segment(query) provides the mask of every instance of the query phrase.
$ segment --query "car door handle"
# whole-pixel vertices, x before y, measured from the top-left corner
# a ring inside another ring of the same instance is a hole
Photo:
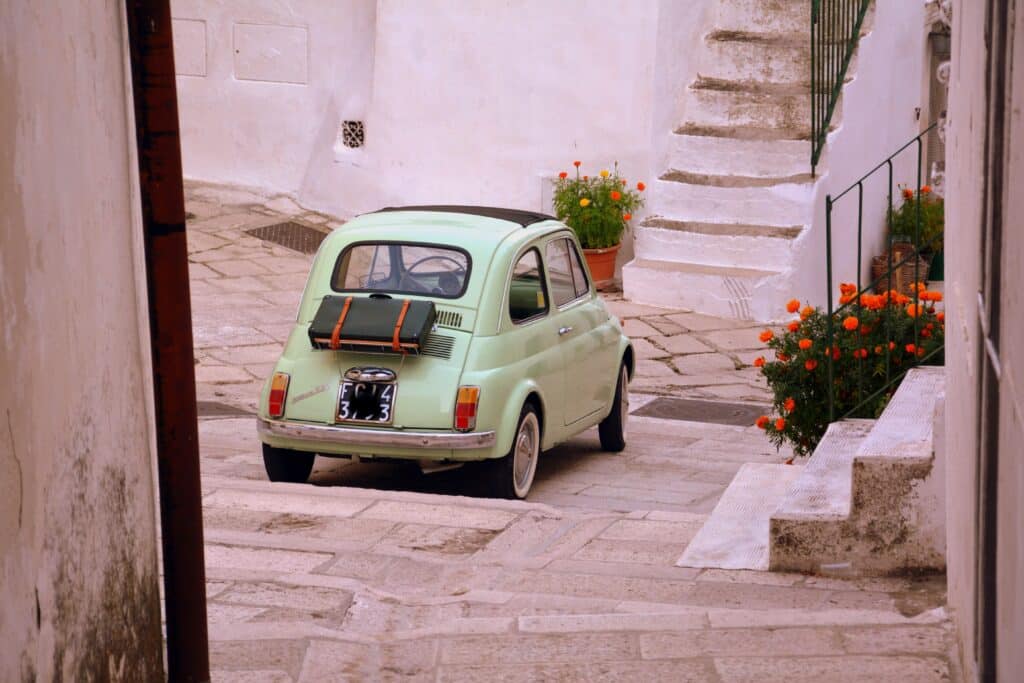
[[[565,326],[559,328],[558,333],[561,337],[573,331],[573,327],[571,326]]]

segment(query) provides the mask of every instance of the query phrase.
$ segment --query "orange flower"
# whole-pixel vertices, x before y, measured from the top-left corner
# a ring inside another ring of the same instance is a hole
[[[912,343],[910,343],[905,346],[906,353],[907,352],[912,354],[916,352],[916,346]]]
[[[754,367],[756,367],[760,368],[764,366],[766,361],[764,357],[762,356],[756,358],[753,362]]]
[[[626,221],[628,221],[632,219],[632,217],[631,213],[627,213],[623,214],[623,219]]]
[[[926,327],[920,331],[920,336],[923,338],[929,338],[933,335],[930,329]]]
[[[796,299],[792,299],[787,303],[786,308],[789,313],[795,313],[799,310],[800,306],[800,301]]]
[[[920,188],[920,193],[923,194],[929,194],[932,190],[932,189],[929,185],[925,185]]]
[[[839,348],[840,347],[834,347],[832,350],[832,356],[833,360],[839,360],[841,356],[841,352]]]
[[[589,179],[589,177],[588,175],[584,175],[583,177],[583,181],[584,179],[585,181]]]
[[[783,362],[787,362],[790,360],[790,356],[788,354],[782,353],[778,353],[777,356],[778,359]]]
[[[922,357],[925,353],[925,349],[922,347],[918,347],[916,352],[918,357]]]
[[[567,178],[568,174],[568,173],[563,171],[559,173],[559,178],[563,179]]]
[[[927,291],[921,294],[921,298],[925,298],[925,295],[928,295],[927,300],[934,302],[941,302],[943,299],[943,292],[934,291],[928,292]]]
[[[774,333],[769,329],[765,329],[759,336],[760,341],[766,343],[774,337]]]
[[[863,336],[867,336],[871,333],[872,329],[869,325],[865,324],[860,326],[860,334]]]
[[[906,312],[909,317],[914,318],[918,317],[922,313],[920,305],[911,304],[906,307]]]
[[[800,311],[801,319],[805,320],[813,314],[815,309],[810,306],[806,306]]]
[[[573,162],[573,165],[578,168],[581,166],[581,162],[577,160]]]
[[[905,188],[902,192],[903,197],[908,200],[913,198],[914,194],[914,193],[911,189],[907,188]]]
[[[636,186],[638,191],[644,191],[646,188],[645,184],[642,182],[638,182]]]
[[[796,406],[795,401],[791,396],[785,400],[784,404],[784,408],[787,413],[792,413]]]
[[[613,190],[610,194],[610,196],[613,201],[617,201],[621,199],[621,193]]]
[[[813,371],[817,366],[817,360],[813,359],[808,359],[804,365],[806,370]]]
[[[775,420],[774,426],[776,431],[784,431],[786,424],[786,420],[781,417]]]
[[[855,330],[859,327],[859,322],[858,317],[850,316],[845,318],[843,322],[843,326],[846,330],[851,331]]]
[[[763,416],[758,417],[755,424],[758,427],[762,429],[766,429],[770,421],[769,417],[765,415],[761,415]]]
[[[802,338],[798,343],[799,348],[802,350],[807,350],[811,348],[813,344],[812,340],[808,338]]]
[[[620,184],[624,187],[627,183],[626,179],[620,179]]]
[[[844,305],[848,303],[853,300],[854,296],[849,294],[844,294],[839,297],[839,301],[840,305]]]
[[[799,321],[793,321],[789,323],[788,328],[789,331],[794,333],[798,331],[800,325]]]
[[[936,314],[936,318],[940,323],[944,323],[944,312],[940,312]]]
[[[888,345],[890,351],[895,349],[896,345],[895,342],[890,341]]]
[[[924,282],[918,282],[912,284],[912,289],[916,289],[918,293],[926,291],[926,286]]]
[[[874,349],[874,353],[877,355],[881,355],[883,351],[883,349],[881,345],[876,345]]]

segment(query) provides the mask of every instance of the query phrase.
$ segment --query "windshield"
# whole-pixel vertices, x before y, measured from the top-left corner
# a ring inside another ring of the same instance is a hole
[[[467,284],[471,262],[468,254],[463,250],[453,247],[412,243],[379,242],[350,245],[339,257],[332,278],[332,289],[339,292],[385,292],[389,293],[431,295],[447,298],[459,298],[464,292]]]

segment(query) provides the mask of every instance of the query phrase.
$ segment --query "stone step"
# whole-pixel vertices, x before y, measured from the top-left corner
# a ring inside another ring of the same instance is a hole
[[[781,226],[806,225],[811,223],[813,207],[813,183],[780,184],[764,187],[723,187],[666,180],[657,180],[652,183],[650,205],[652,213],[685,221],[776,225]]]
[[[811,4],[808,0],[722,0],[717,3],[719,9],[713,25],[718,29],[728,31],[774,33],[805,33],[809,35]]]
[[[767,570],[769,566],[768,530],[770,516],[777,507],[791,484],[800,474],[802,466],[796,465],[745,463],[737,473],[707,520],[689,544],[676,564],[681,567],[762,570]]]
[[[660,180],[671,181],[690,184],[737,188],[752,187],[770,187],[775,185],[808,183],[813,182],[814,178],[809,172],[794,174],[786,176],[756,176],[733,174],[715,174],[695,172],[686,170],[671,169],[660,176]]]
[[[806,124],[787,127],[775,127],[758,125],[740,126],[718,125],[708,125],[691,122],[685,122],[673,131],[676,135],[701,136],[748,141],[797,141],[809,144],[811,137],[810,126]],[[835,129],[835,125],[831,125],[830,132]]]
[[[760,177],[775,178],[809,173],[811,149],[809,141],[778,139],[769,140],[747,139],[706,135],[673,134],[670,138],[669,166],[674,169],[712,175]]]
[[[654,259],[637,258],[623,267],[623,289],[625,298],[667,308],[679,308],[725,318],[743,320],[767,320],[778,319],[782,313],[786,294],[786,283],[781,272],[750,268],[727,267]]]
[[[729,233],[729,224],[675,222],[673,228],[658,227],[648,222],[634,230],[634,247],[637,258],[702,264],[782,271],[791,263],[793,238],[779,233],[788,233],[792,228],[769,226],[749,226],[739,225],[739,230]]]
[[[638,226],[644,228],[658,228],[668,230],[714,235],[756,237],[765,237],[794,240],[801,232],[804,226],[783,226],[728,223],[705,223],[682,221],[675,220],[658,216],[649,216]]]
[[[808,89],[797,86],[779,86],[755,85],[734,81],[723,81],[700,79],[690,86],[688,93],[689,97],[684,124],[700,127],[725,127],[732,126],[777,129],[802,129],[808,127],[811,119],[811,96]]]
[[[770,527],[770,566],[772,570],[819,572],[823,565],[848,565],[852,573],[880,575],[944,569],[944,489],[942,463],[935,461],[933,431],[936,409],[944,384],[944,368],[923,367],[910,370],[877,422],[848,420],[833,425],[810,459],[803,475],[773,515]]]
[[[731,31],[714,31],[705,36],[705,50],[702,55],[699,73],[700,77],[731,81],[769,83],[810,86],[810,53],[808,33],[762,33]]]

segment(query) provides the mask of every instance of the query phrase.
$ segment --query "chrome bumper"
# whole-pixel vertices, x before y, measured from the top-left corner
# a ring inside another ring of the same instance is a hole
[[[487,448],[495,444],[496,436],[494,431],[461,433],[453,432],[427,432],[417,431],[373,429],[276,421],[257,417],[257,427],[259,434],[294,439],[316,443],[349,444],[353,446],[376,446],[400,448],[428,448],[457,450]]]

